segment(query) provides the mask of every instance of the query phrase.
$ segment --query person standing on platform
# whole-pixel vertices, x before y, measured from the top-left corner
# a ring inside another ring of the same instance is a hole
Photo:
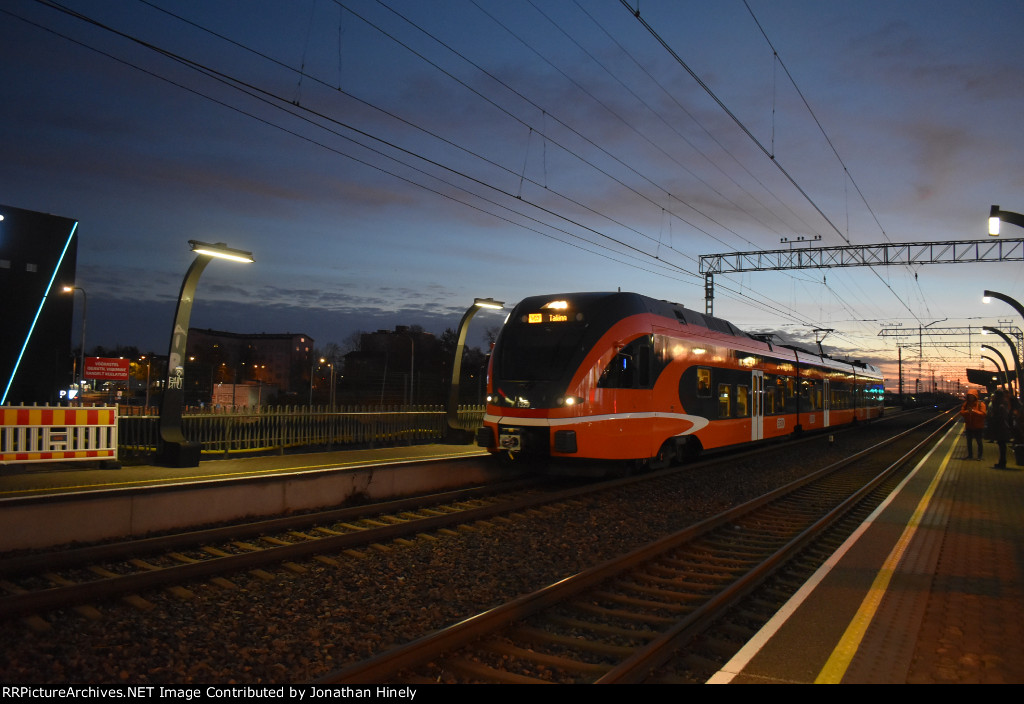
[[[983,453],[983,438],[986,422],[986,406],[979,398],[975,391],[969,389],[964,403],[961,408],[960,413],[965,425],[965,432],[967,440],[967,450],[966,459],[972,459],[972,442],[977,444],[977,459],[981,460]]]
[[[1003,390],[998,390],[993,395],[991,400],[990,429],[989,427],[990,437],[995,440],[999,448],[999,458],[997,464],[993,465],[993,468],[1006,469],[1006,460],[1007,444],[1011,437],[1011,409],[1006,395]]]

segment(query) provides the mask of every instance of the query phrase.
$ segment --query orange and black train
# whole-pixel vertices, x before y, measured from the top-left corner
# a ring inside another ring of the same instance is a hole
[[[512,310],[495,343],[489,367],[487,412],[476,441],[497,455],[512,459],[533,457],[628,460],[657,467],[708,449],[761,441],[881,416],[884,393],[881,372],[871,365],[837,359],[742,332],[727,321],[631,292],[559,294],[526,298]]]

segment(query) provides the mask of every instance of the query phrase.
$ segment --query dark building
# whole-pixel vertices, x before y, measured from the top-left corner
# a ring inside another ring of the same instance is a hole
[[[341,385],[342,397],[346,403],[395,405],[404,404],[432,404],[444,402],[443,354],[441,343],[435,336],[416,327],[396,326],[395,331],[381,330],[360,335],[360,348],[345,355],[344,381]]]
[[[77,245],[77,221],[70,219],[0,204],[0,300],[2,304],[3,331],[0,335],[0,404],[57,403],[72,381],[73,359],[71,352],[72,320],[75,296],[62,290],[75,285]]]
[[[256,383],[276,388],[279,395],[273,402],[284,404],[304,403],[307,399],[314,351],[314,341],[306,334],[247,334],[190,328],[186,348],[186,375],[190,387],[186,390],[187,402],[210,402],[213,385],[218,383],[237,384]]]

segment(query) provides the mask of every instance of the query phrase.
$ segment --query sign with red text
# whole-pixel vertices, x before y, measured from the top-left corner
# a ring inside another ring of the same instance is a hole
[[[129,381],[130,360],[118,358],[86,357],[83,378],[87,379],[121,381]]]

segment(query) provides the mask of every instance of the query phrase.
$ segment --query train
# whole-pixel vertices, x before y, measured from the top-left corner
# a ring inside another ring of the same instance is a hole
[[[616,461],[633,468],[663,468],[709,450],[737,446],[876,418],[883,413],[884,387],[880,369],[860,361],[846,360],[776,342],[773,337],[746,334],[726,320],[641,294],[617,291],[528,296],[513,308],[497,337],[488,366],[486,413],[475,442],[506,461],[579,459]]]

